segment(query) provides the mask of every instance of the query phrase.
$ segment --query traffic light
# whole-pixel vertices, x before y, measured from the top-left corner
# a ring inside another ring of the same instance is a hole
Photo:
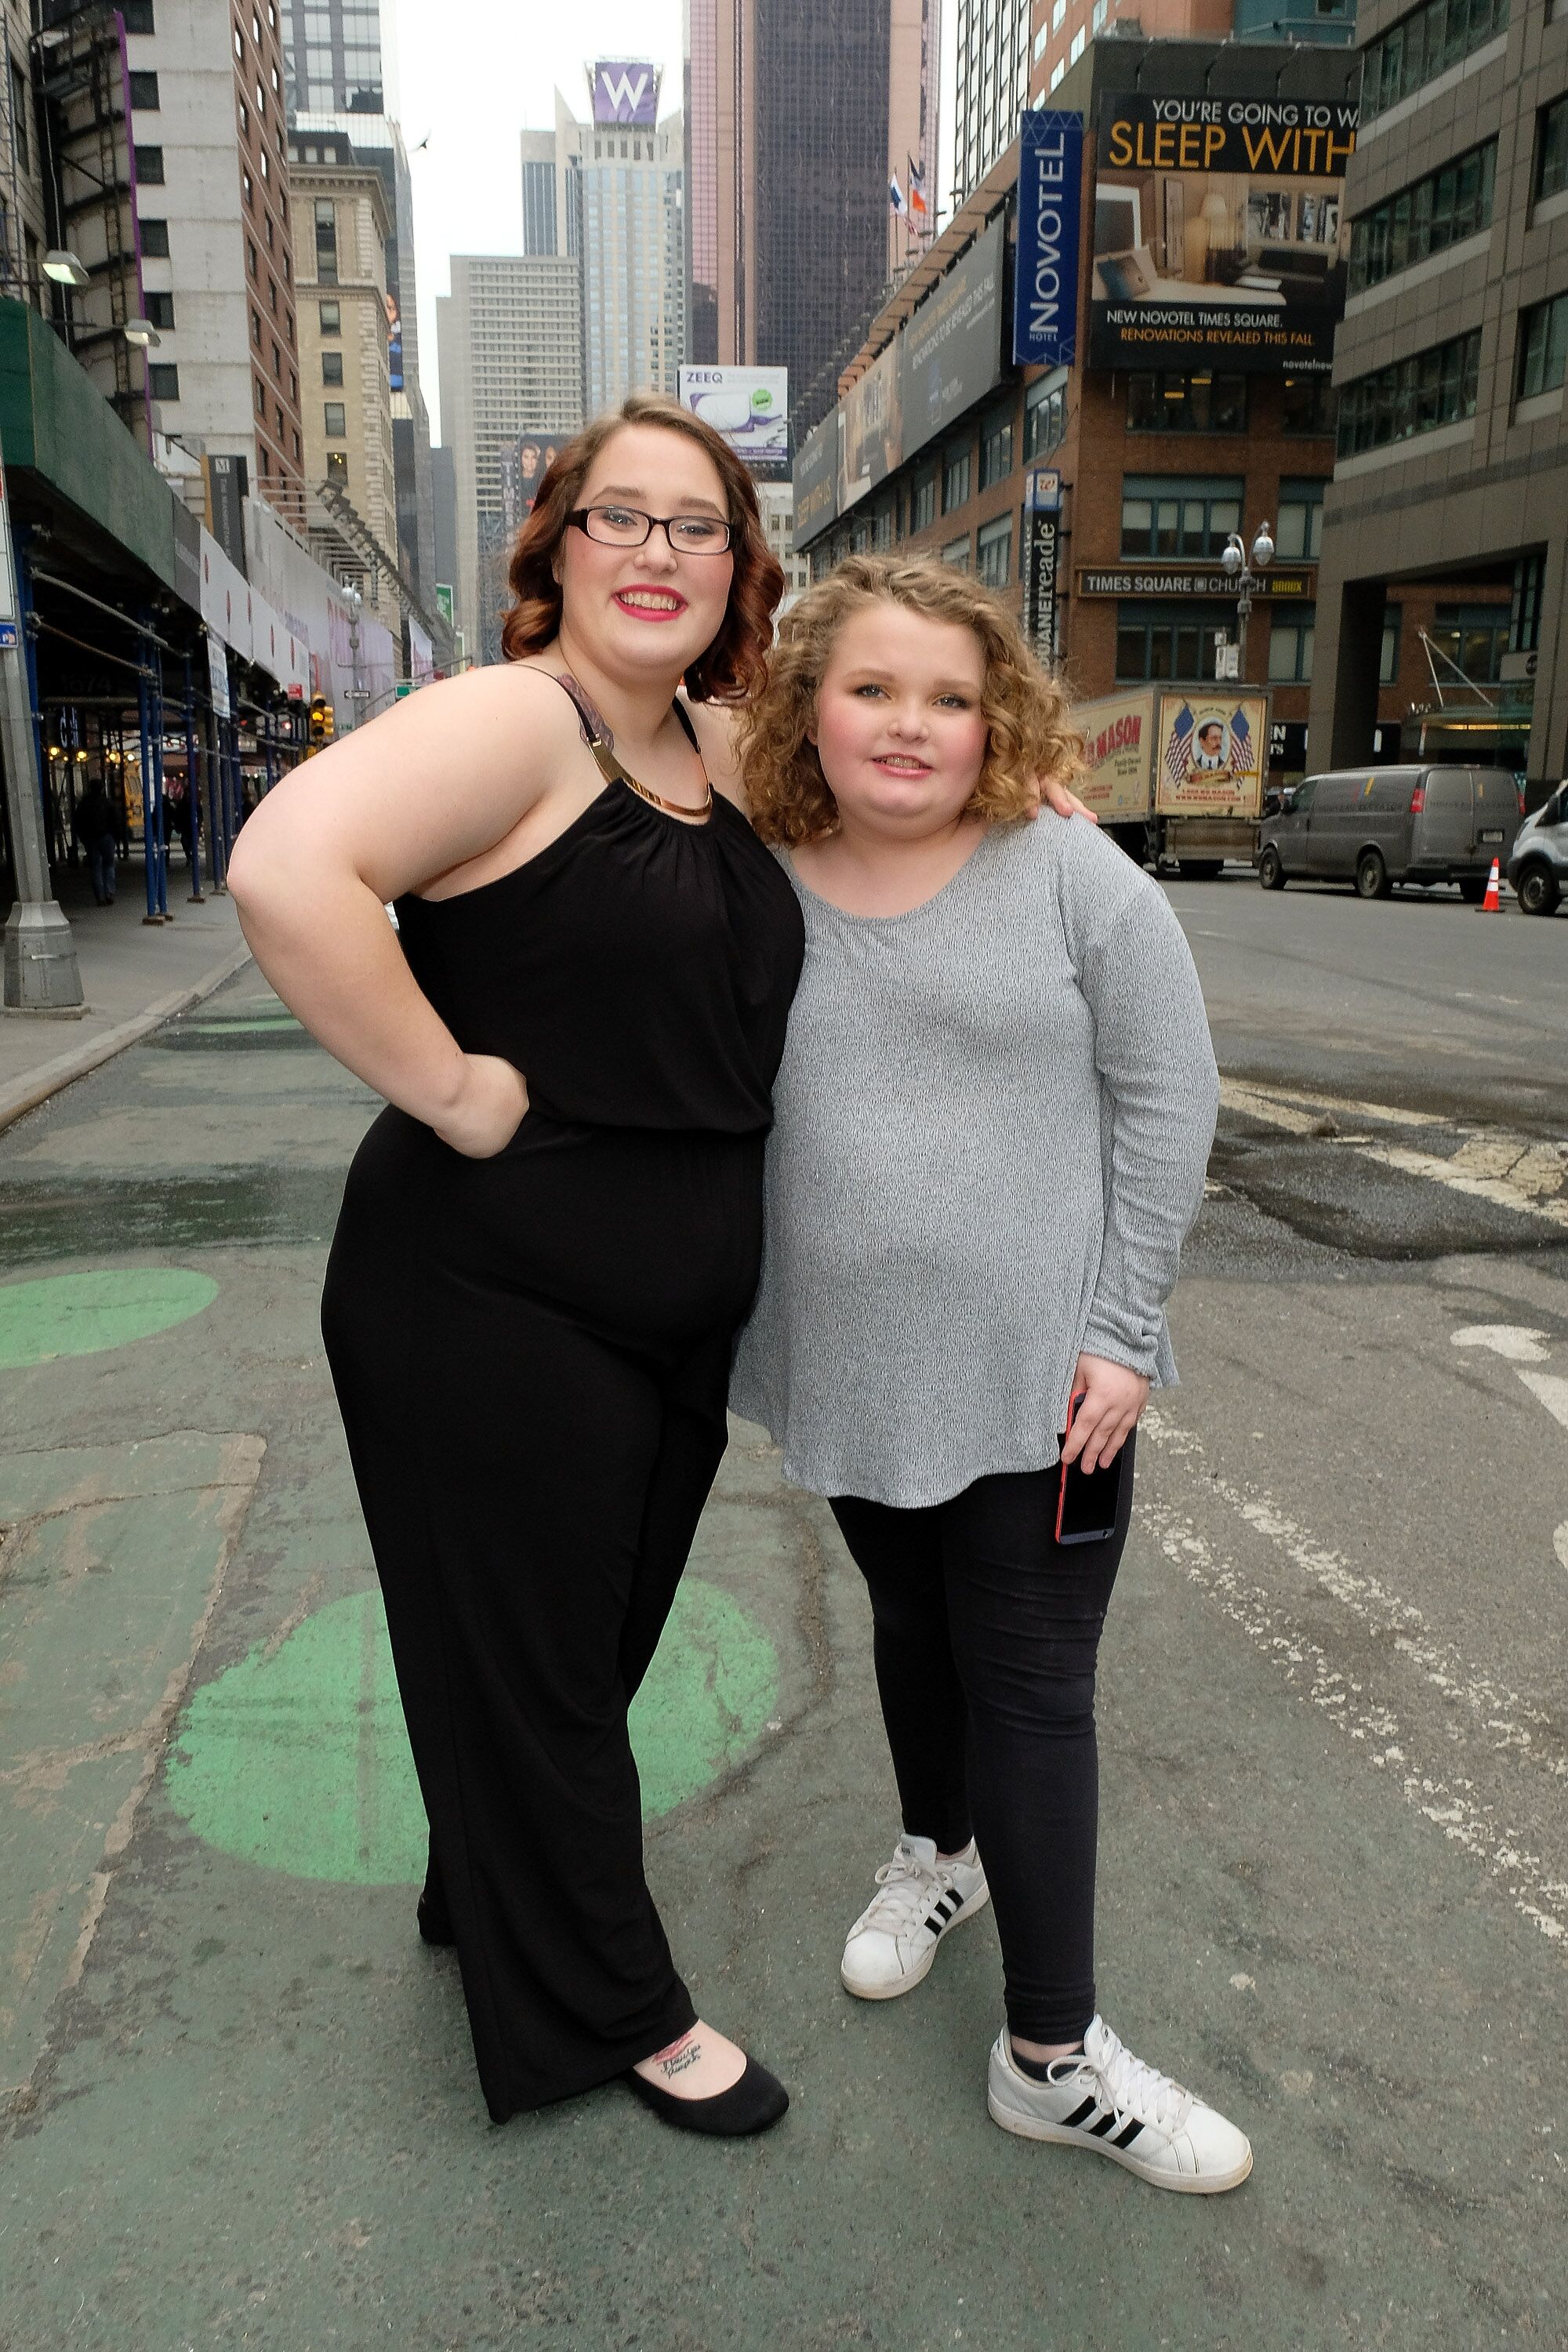
[[[334,732],[334,714],[332,707],[323,696],[318,694],[311,699],[309,715],[309,737],[310,750],[318,751],[332,740]]]

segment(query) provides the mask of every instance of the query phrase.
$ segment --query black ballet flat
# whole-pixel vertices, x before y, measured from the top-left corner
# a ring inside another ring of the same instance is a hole
[[[416,1919],[420,1937],[428,1945],[439,1948],[455,1947],[456,1938],[444,1900],[426,1892],[421,1894],[416,1909]]]
[[[704,2099],[679,2098],[630,2069],[624,2078],[637,2097],[664,2121],[677,2129],[713,2137],[741,2137],[761,2133],[776,2124],[788,2109],[789,2098],[784,2085],[760,2063],[748,2056],[745,2071],[738,2081],[724,2092]]]

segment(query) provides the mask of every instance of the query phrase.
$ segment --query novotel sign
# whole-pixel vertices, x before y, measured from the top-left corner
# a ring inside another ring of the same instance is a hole
[[[647,61],[596,61],[590,69],[594,122],[598,123],[648,127],[656,126],[660,77],[659,68]]]
[[[1079,265],[1079,236],[1083,128],[1080,114],[1034,109],[1023,117],[1020,140],[1013,345],[1014,364],[1072,365],[1076,359]]]

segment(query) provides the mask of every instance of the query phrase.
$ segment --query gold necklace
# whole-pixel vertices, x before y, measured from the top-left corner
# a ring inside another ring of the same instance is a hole
[[[714,804],[714,792],[704,765],[702,775],[707,793],[704,802],[695,808],[688,804],[668,801],[629,773],[609,748],[595,737],[590,746],[596,763],[608,782],[620,782],[646,802],[666,814],[689,822],[709,816]]]

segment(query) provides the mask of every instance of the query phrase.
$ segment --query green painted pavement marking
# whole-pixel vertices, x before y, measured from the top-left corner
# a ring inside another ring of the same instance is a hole
[[[406,1739],[379,1592],[367,1591],[334,1601],[304,1620],[274,1652],[264,1643],[192,1697],[165,1775],[167,1792],[176,1810],[206,1843],[237,1857],[300,1877],[368,1885],[410,1885],[424,1874],[427,1824]],[[775,1702],[779,1666],[773,1647],[743,1608],[716,1586],[689,1577],[679,1590],[667,1635],[630,1714],[646,1820],[666,1814],[740,1760],[760,1735]]]
[[[251,1018],[225,1018],[186,1022],[184,1025],[188,1033],[210,1035],[268,1034],[299,1029],[300,1024],[289,1015]]]
[[[0,1284],[0,1370],[14,1369],[117,1348],[168,1328],[204,1311],[217,1296],[218,1285],[205,1275],[181,1268],[102,1269]]]

